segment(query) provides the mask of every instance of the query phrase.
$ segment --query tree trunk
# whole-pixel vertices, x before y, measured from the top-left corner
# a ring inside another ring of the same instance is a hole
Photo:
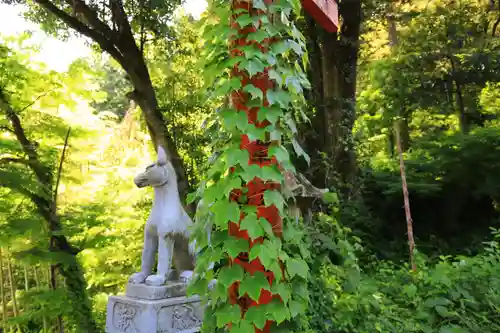
[[[7,307],[5,294],[4,285],[4,274],[3,257],[2,248],[0,248],[0,300],[2,304],[2,327],[5,331],[7,329],[6,325],[7,317]]]
[[[28,269],[26,265],[23,265],[24,271],[24,275],[25,289],[26,293],[29,289],[29,282]]]
[[[469,120],[466,113],[464,101],[463,97],[462,86],[457,78],[457,70],[455,61],[453,55],[447,55],[450,62],[451,68],[451,76],[456,88],[456,100],[458,108],[460,128],[461,132],[465,134],[469,132]]]
[[[310,98],[315,111],[311,121],[313,127],[305,138],[307,150],[311,155],[316,164],[308,175],[315,186],[322,188],[338,188],[345,199],[349,200],[358,190],[358,170],[352,134],[355,117],[356,77],[361,18],[361,1],[356,0],[341,2],[339,6],[339,12],[342,19],[342,25],[338,33],[329,33],[317,25],[313,18],[306,14],[306,24],[305,34],[307,39],[311,66],[308,74],[312,85],[312,94]],[[322,154],[326,155],[327,160],[322,162]]]
[[[18,311],[16,295],[16,286],[13,273],[12,265],[9,256],[7,256],[7,269],[9,278],[9,282],[11,298],[13,306],[13,311],[14,317],[18,317]]]
[[[42,283],[41,285],[40,277],[38,273],[38,267],[35,265],[33,268],[33,274],[35,282],[35,286],[38,291],[40,291],[41,287]],[[48,324],[46,316],[43,316],[42,321],[43,319],[43,333],[48,333]]]
[[[49,270],[49,276],[50,290],[56,291],[57,287],[57,265],[55,264],[51,264]],[[58,315],[56,318],[56,322],[57,332],[59,333],[63,333],[63,320],[62,316]]]
[[[171,137],[168,133],[164,118],[159,109],[154,89],[147,74],[143,76],[135,76],[132,80],[135,90],[131,97],[135,100],[142,110],[152,140],[156,150],[157,144],[161,144],[165,149],[169,157],[176,172],[179,192],[182,200],[184,201],[190,191],[190,187],[182,160]]]
[[[396,143],[400,147],[402,152],[406,152],[409,148],[410,144],[410,137],[408,119],[408,113],[405,108],[403,98],[400,98],[401,108],[397,110],[397,117],[398,119],[389,130],[391,131],[395,131],[397,125],[398,135],[399,138]],[[387,16],[389,43],[392,49],[395,49],[399,43],[396,22],[394,17],[394,13],[389,13]]]

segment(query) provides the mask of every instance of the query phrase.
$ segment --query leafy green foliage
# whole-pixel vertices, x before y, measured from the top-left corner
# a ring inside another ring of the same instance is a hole
[[[286,217],[284,198],[279,191],[269,190],[263,194],[264,206],[275,206],[284,220],[285,233],[297,235],[282,242],[274,233],[268,221],[262,218],[257,218],[255,206],[230,200],[231,191],[237,189],[244,190],[243,182],[250,182],[256,177],[280,183],[284,181],[281,171],[274,167],[261,167],[257,165],[248,165],[249,152],[240,148],[242,134],[246,134],[251,141],[267,141],[266,133],[270,134],[273,144],[269,151],[269,157],[276,156],[280,164],[287,169],[293,170],[289,155],[283,143],[292,141],[296,132],[293,117],[295,108],[304,103],[303,86],[308,86],[297,57],[305,54],[303,38],[288,18],[292,9],[299,4],[292,1],[275,2],[271,5],[255,2],[253,6],[262,10],[262,15],[250,16],[247,10],[239,9],[235,22],[241,28],[253,25],[257,31],[246,34],[238,32],[229,25],[230,7],[225,1],[211,3],[210,15],[204,21],[204,35],[206,42],[204,50],[205,66],[205,80],[213,102],[222,102],[224,97],[235,91],[248,97],[247,107],[259,107],[258,118],[271,121],[266,128],[261,129],[248,122],[246,115],[227,103],[214,116],[214,123],[224,140],[213,138],[215,149],[222,153],[209,164],[208,171],[196,195],[209,204],[213,219],[206,219],[196,226],[195,234],[201,247],[208,246],[197,266],[198,276],[191,289],[199,292],[198,286],[206,286],[213,277],[218,280],[213,289],[203,292],[210,305],[207,309],[207,317],[213,316],[217,320],[205,320],[203,327],[204,332],[213,332],[230,325],[230,332],[248,332],[263,326],[266,320],[274,321],[279,325],[302,314],[307,306],[308,299],[307,294],[297,294],[292,291],[307,282],[309,268],[299,251],[286,251],[287,246],[299,247],[302,235]],[[258,258],[266,270],[272,272],[276,278],[272,289],[264,273],[248,274],[238,265],[231,264],[223,268],[217,273],[202,271],[206,261],[232,260],[242,253],[248,253],[250,262]],[[281,297],[282,301],[263,305],[243,315],[239,306],[228,304],[227,288],[234,284],[238,285],[238,298],[246,295],[257,302],[263,289]],[[229,222],[238,223],[243,230],[247,230],[252,241],[262,237],[263,241],[249,247],[248,241],[227,237],[207,244],[206,236],[203,232],[212,221],[217,232],[226,232]],[[243,85],[242,76],[233,76],[231,72],[235,66],[252,78],[268,71],[275,87],[266,91],[252,84]],[[246,38],[251,44],[241,47],[242,55],[231,56],[227,46],[239,36]],[[259,43],[272,36],[280,38],[266,53],[256,47],[252,43]],[[271,22],[267,17],[272,14],[282,18]],[[279,122],[287,123],[289,128],[281,129]],[[295,145],[298,154],[304,154],[299,145]],[[286,267],[283,273],[281,263]]]
[[[495,230],[481,253],[475,257],[459,257],[444,256],[434,263],[427,260],[421,254],[417,256],[419,271],[413,274],[407,265],[398,265],[392,262],[382,261],[375,261],[361,269],[358,257],[366,251],[349,229],[341,226],[331,217],[321,216],[317,225],[323,233],[316,231],[309,232],[309,244],[312,254],[313,277],[310,281],[311,302],[307,319],[302,322],[302,326],[297,332],[315,333],[336,331],[349,332],[419,332],[439,333],[446,332],[495,332],[499,329],[500,321],[496,314],[499,305],[498,288],[499,284],[498,273],[500,268],[499,235]],[[323,232],[328,232],[333,236],[330,240],[324,236]]]

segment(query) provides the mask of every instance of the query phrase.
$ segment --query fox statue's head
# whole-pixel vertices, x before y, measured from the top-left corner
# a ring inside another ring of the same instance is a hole
[[[146,167],[146,168],[143,172],[139,174],[134,178],[134,182],[138,188],[142,188],[148,186],[156,187],[160,187],[165,185],[171,181],[175,176],[170,167],[170,164],[165,151],[160,144],[158,147],[157,160],[156,162]]]

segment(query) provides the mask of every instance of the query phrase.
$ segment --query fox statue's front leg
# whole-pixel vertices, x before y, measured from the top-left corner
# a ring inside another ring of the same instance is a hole
[[[141,267],[141,271],[132,275],[129,279],[129,282],[133,284],[140,284],[145,282],[148,277],[152,274],[153,267],[158,247],[159,240],[158,239],[158,234],[155,228],[146,224],[145,228],[144,237],[144,244],[142,256]]]
[[[146,280],[146,285],[157,286],[161,286],[165,284],[171,272],[172,256],[173,256],[174,240],[171,236],[165,233],[160,233],[158,239],[158,255],[157,274],[148,276]]]

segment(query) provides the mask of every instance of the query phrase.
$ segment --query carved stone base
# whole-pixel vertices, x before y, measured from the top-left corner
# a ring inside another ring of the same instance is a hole
[[[110,296],[108,302],[106,324],[106,333],[194,333],[199,332],[203,316],[203,309],[198,296],[188,297],[184,296],[159,299],[144,299],[134,298],[127,296]],[[142,289],[132,289],[135,291],[140,290],[140,295],[156,298],[158,294],[158,290],[152,290],[160,287],[153,287],[142,285]],[[171,286],[170,289],[166,288],[159,291],[162,293],[166,290],[179,290]],[[131,289],[127,289],[127,294],[130,294]]]
[[[170,282],[166,285],[162,286],[148,286],[144,284],[134,284],[128,283],[126,289],[126,296],[133,298],[147,300],[157,300],[175,297],[185,296],[187,287],[186,283],[180,282]]]

